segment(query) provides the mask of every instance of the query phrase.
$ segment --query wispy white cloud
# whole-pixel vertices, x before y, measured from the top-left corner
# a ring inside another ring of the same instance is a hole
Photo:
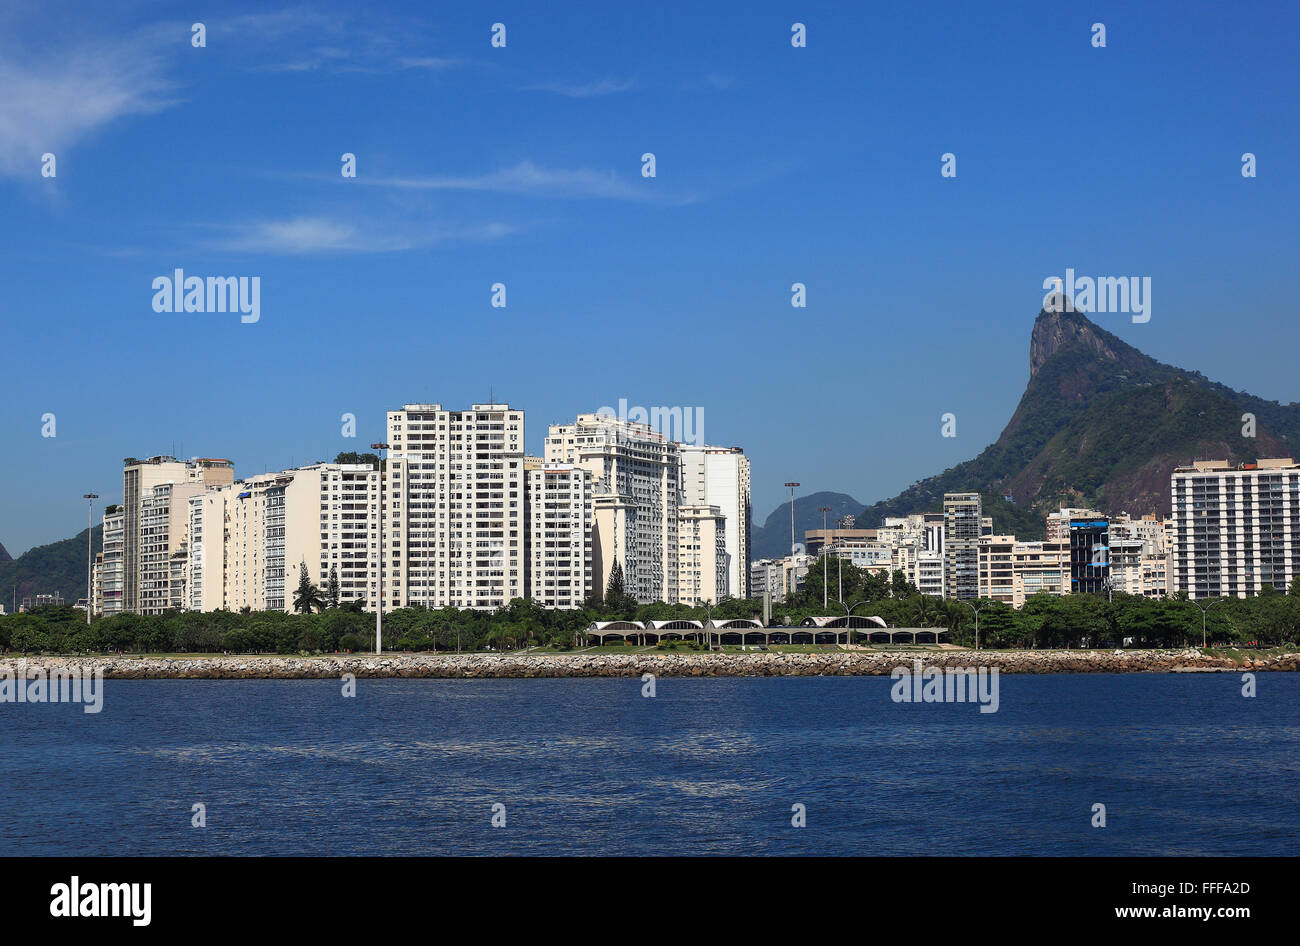
[[[308,255],[332,253],[381,253],[406,251],[440,244],[462,242],[483,242],[502,238],[518,231],[516,226],[498,222],[470,225],[443,225],[401,228],[394,228],[391,223],[357,223],[326,217],[301,216],[278,220],[262,220],[226,227],[230,235],[215,242],[211,248],[234,252],[247,252],[280,255]]]
[[[468,60],[458,58],[440,57],[399,57],[397,62],[400,67],[406,69],[421,69],[436,72],[446,71],[467,64]]]
[[[335,10],[325,12],[308,4],[280,10],[247,14],[209,21],[209,33],[241,56],[250,71],[292,73],[320,72],[333,73],[385,73],[413,69],[441,72],[469,64],[467,59],[426,55],[413,49],[414,43],[404,32],[411,24],[388,25],[369,15],[361,19]]]
[[[524,88],[524,91],[543,91],[573,98],[586,98],[610,95],[629,91],[637,87],[636,81],[631,79],[621,80],[604,78],[584,83],[572,83],[560,81],[535,84]]]
[[[656,195],[651,184],[640,186],[610,170],[600,171],[589,169],[550,169],[541,167],[530,161],[523,161],[515,166],[480,175],[443,175],[412,177],[393,177],[366,179],[366,183],[399,189],[500,192],[539,197],[638,200],[654,200]]]
[[[159,27],[122,36],[105,35],[63,44],[48,44],[42,52],[19,51],[6,44],[0,48],[0,168],[0,175],[39,175],[39,156],[49,151],[57,157],[95,133],[124,117],[160,111],[176,103],[174,86],[167,78],[163,51],[168,38]]]

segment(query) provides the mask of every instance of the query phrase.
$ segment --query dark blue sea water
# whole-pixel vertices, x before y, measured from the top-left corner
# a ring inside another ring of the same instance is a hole
[[[999,712],[982,715],[973,704],[894,704],[888,678],[659,679],[656,698],[642,698],[639,679],[417,681],[362,679],[352,700],[332,681],[105,681],[105,710],[93,716],[72,705],[0,705],[0,855],[270,854],[993,854],[1074,855],[1297,854],[1300,834],[1300,674],[1259,674],[1257,698],[1243,698],[1239,674],[1001,676]],[[1106,805],[1107,827],[1091,827],[1093,804]],[[206,805],[206,828],[191,827],[193,804]],[[795,803],[806,805],[806,828],[790,826]],[[505,805],[506,827],[491,827],[493,804]]]

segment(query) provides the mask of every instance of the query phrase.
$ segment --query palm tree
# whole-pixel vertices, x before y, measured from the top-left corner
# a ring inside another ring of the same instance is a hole
[[[918,594],[911,597],[911,610],[912,618],[917,622],[916,627],[928,627],[936,615],[936,605],[929,595]]]
[[[305,561],[300,564],[300,577],[294,600],[294,610],[300,613],[311,614],[313,607],[317,610],[323,610],[323,601],[318,587],[310,581]]]

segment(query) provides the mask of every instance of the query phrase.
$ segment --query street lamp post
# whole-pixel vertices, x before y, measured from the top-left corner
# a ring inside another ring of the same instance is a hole
[[[837,556],[838,584],[838,596],[841,602],[843,601],[843,589],[842,574],[843,556]],[[837,528],[841,530],[845,530],[845,519],[842,517],[837,520]]]
[[[1206,618],[1208,610],[1217,604],[1221,603],[1227,599],[1221,598],[1215,598],[1213,599],[1206,599],[1206,604],[1202,605],[1201,600],[1195,599],[1190,599],[1198,608],[1202,614],[1202,634],[1203,638],[1202,647],[1203,650],[1207,648],[1207,639]]]
[[[823,512],[823,530],[821,554],[823,561],[824,596],[823,605],[824,610],[828,607],[828,574],[825,561],[825,554],[828,550],[827,533],[827,515],[830,510],[829,506],[823,506],[818,509]]]
[[[840,603],[846,610],[846,645],[851,643],[851,634],[850,619],[853,610],[862,605],[870,603],[869,601],[861,601],[851,606],[845,604],[841,598]]]
[[[378,524],[378,554],[379,558],[378,577],[378,587],[376,607],[376,655],[382,653],[382,625],[384,585],[383,581],[385,550],[384,519],[385,496],[383,458],[380,458],[378,473],[379,507]],[[372,450],[389,450],[389,444],[385,442],[379,442],[370,444]]]
[[[975,649],[979,651],[979,613],[983,606],[977,607],[966,600],[965,604],[972,609],[975,614]]]
[[[796,543],[795,532],[795,517],[794,508],[795,502],[794,489],[801,485],[799,482],[785,482],[784,486],[791,489],[791,501],[790,505],[791,511],[791,556],[795,555],[795,547]]]
[[[99,498],[98,494],[88,493],[81,497],[88,500],[88,574],[86,608],[86,623],[90,626],[93,607],[93,557],[92,542],[93,522],[93,500]]]

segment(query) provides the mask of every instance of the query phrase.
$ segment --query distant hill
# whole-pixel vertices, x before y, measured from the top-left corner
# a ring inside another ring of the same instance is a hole
[[[861,503],[847,494],[826,491],[795,498],[795,528],[797,541],[803,542],[805,530],[822,528],[823,518],[820,508],[824,506],[832,507],[826,515],[827,525],[833,529],[837,518],[847,515],[858,515],[862,507]],[[751,561],[764,558],[779,558],[790,553],[790,502],[778,506],[767,518],[763,526],[751,526]]]
[[[0,561],[0,601],[8,611],[13,609],[16,585],[18,603],[24,596],[59,592],[67,603],[72,604],[85,596],[87,575],[87,537],[84,529],[77,536],[47,545],[32,548],[16,559],[10,559],[7,554]],[[92,551],[97,554],[102,548],[102,526],[95,526],[92,535]]]
[[[1030,378],[1019,405],[997,441],[973,459],[911,485],[899,495],[866,508],[858,521],[865,527],[877,526],[884,517],[941,510],[944,492],[978,489],[997,532],[1029,539],[1043,538],[1046,513],[1061,506],[1088,506],[1112,513],[1169,515],[1170,477],[1174,467],[1202,457],[1239,461],[1300,454],[1300,404],[1281,405],[1206,379],[1202,374],[1163,364],[1100,328],[1079,312],[1041,313],[1036,318],[1030,342]],[[1256,437],[1242,437],[1243,413],[1256,415]]]

